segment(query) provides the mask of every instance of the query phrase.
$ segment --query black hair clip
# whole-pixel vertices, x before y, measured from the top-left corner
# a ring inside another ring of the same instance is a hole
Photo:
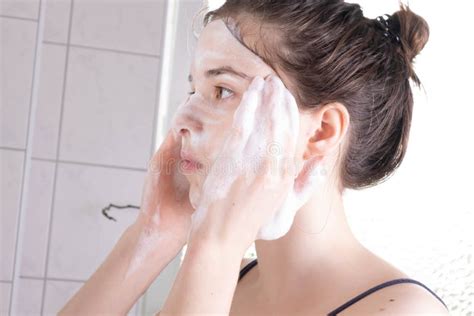
[[[386,14],[379,16],[376,18],[377,24],[384,32],[384,36],[391,39],[393,41],[397,43],[400,43],[400,27],[399,23],[392,18],[390,14]]]

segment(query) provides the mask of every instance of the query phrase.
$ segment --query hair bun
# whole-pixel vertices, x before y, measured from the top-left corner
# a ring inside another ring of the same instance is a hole
[[[402,3],[400,5],[400,10],[394,13],[392,17],[398,20],[400,27],[400,37],[403,45],[403,49],[408,61],[412,62],[415,57],[419,54],[426,44],[429,38],[429,27],[427,22],[420,16],[411,11],[408,6],[407,6]]]

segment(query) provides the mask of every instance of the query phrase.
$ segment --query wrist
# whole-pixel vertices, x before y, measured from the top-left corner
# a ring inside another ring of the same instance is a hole
[[[248,248],[253,242],[255,239],[256,233],[252,235],[252,231],[242,226],[238,227],[235,225],[223,224],[221,220],[216,221],[203,216],[207,213],[219,212],[221,210],[207,211],[198,208],[193,215],[194,217],[191,226],[187,241],[188,245],[192,243],[200,245],[207,244],[211,247],[229,249],[243,256]]]
[[[189,238],[186,253],[191,252],[207,252],[213,254],[218,254],[219,257],[226,257],[240,261],[248,247],[244,247],[242,243],[228,236],[224,236],[215,234],[211,234],[207,232],[195,231],[191,231]]]
[[[177,238],[166,232],[161,232],[156,228],[150,228],[144,221],[137,221],[128,227],[124,234],[124,239],[128,240],[127,247],[133,254],[138,248],[142,247],[144,243],[148,243],[147,247],[148,248],[148,256],[144,259],[157,260],[161,260],[168,257],[170,261],[178,254],[185,244],[183,240]]]

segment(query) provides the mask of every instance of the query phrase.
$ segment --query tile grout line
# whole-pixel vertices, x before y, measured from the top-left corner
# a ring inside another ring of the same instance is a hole
[[[23,279],[35,280],[50,281],[72,282],[79,283],[84,283],[88,280],[72,279],[60,278],[50,277],[50,278],[31,276],[22,276],[21,274],[20,278]]]
[[[6,150],[15,151],[19,151],[26,152],[26,149],[19,148],[9,147],[4,146],[0,146],[0,150]]]
[[[93,167],[97,167],[110,169],[114,169],[132,171],[142,172],[147,170],[146,168],[130,167],[126,166],[122,166],[110,165],[93,163],[77,161],[64,160],[51,158],[32,157],[32,160],[37,161],[42,161],[56,163],[57,163],[86,166]]]
[[[38,88],[40,76],[41,61],[42,45],[44,29],[44,15],[45,5],[44,0],[39,0],[39,11],[41,14],[36,26],[36,39],[34,55],[32,79],[30,90],[26,144],[25,151],[23,155],[23,171],[21,185],[20,203],[16,220],[16,233],[14,251],[12,278],[12,285],[10,289],[10,296],[8,310],[8,315],[16,315],[16,309],[18,305],[16,304],[19,288],[20,273],[23,251],[23,242],[26,214],[25,216],[28,199],[28,193],[31,165],[32,146],[35,123],[36,112],[38,104]]]
[[[102,47],[98,47],[79,44],[69,44],[70,47],[99,51],[116,53],[118,54],[131,55],[155,59],[160,59],[160,55],[156,55],[152,54],[136,52],[114,49]],[[64,43],[46,40],[43,41],[44,44],[62,46],[68,46],[68,44]]]
[[[67,86],[68,68],[69,62],[70,46],[69,46],[71,35],[72,24],[74,5],[74,0],[71,0],[71,4],[70,8],[67,40],[65,62],[63,77],[63,83],[61,100],[57,142],[56,151],[56,160],[59,160],[60,148],[64,110],[66,88]],[[47,278],[52,234],[54,213],[55,209],[55,198],[57,186],[58,168],[59,163],[55,163],[53,181],[53,190],[51,200],[50,216],[47,231],[48,232],[46,250],[44,272],[44,278]],[[40,309],[40,315],[44,314],[45,301],[47,288],[47,284],[46,280],[43,284]]]
[[[9,19],[19,20],[33,22],[37,23],[38,21],[38,20],[31,18],[17,17],[15,16],[3,15],[4,14],[0,15],[0,18],[4,18]]]

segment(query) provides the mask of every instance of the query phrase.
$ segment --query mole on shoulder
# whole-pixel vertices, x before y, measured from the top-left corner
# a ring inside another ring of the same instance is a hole
[[[390,299],[390,303],[391,302],[395,301],[395,299]]]

